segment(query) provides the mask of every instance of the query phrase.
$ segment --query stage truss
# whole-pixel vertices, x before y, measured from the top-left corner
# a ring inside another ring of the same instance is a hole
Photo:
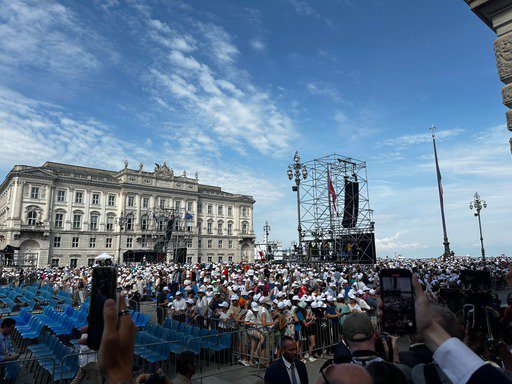
[[[306,248],[306,254],[313,257],[317,256],[321,259],[366,264],[375,263],[374,223],[372,219],[372,211],[370,207],[367,176],[366,162],[335,154],[305,162],[309,173],[307,179],[301,180],[300,189],[300,202],[302,237]],[[356,212],[353,224],[347,226],[343,219],[346,206],[350,207],[352,203]],[[328,182],[328,172],[332,182],[336,196],[337,213],[329,193]],[[358,190],[346,198],[346,190],[347,182],[357,182]]]

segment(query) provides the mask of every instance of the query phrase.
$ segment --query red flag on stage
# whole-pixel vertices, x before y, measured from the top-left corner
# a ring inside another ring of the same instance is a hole
[[[328,186],[329,195],[331,196],[331,201],[337,216],[338,216],[338,213],[336,203],[337,196],[330,176],[329,170],[327,170]]]

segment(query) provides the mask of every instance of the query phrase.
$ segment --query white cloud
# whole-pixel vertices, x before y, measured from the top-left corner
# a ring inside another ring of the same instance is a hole
[[[311,95],[320,96],[324,96],[332,99],[335,101],[343,101],[338,91],[331,85],[326,83],[320,82],[310,82],[306,84],[306,88]]]
[[[425,131],[424,133],[421,133],[409,135],[404,135],[397,138],[389,139],[384,141],[379,144],[383,145],[390,146],[401,148],[405,148],[414,145],[418,144],[432,141],[432,137],[430,133]],[[436,141],[440,141],[457,136],[465,131],[463,130],[465,129],[455,128],[454,129],[442,130],[436,132]]]
[[[388,252],[396,252],[408,250],[415,250],[427,248],[427,246],[419,242],[404,242],[400,239],[408,232],[404,230],[405,231],[400,231],[390,236],[375,240],[378,252],[383,252],[385,254]],[[385,256],[381,253],[380,253],[380,256]]]
[[[316,10],[305,0],[286,0],[292,7],[298,15],[316,18],[325,22],[329,27],[334,28],[336,27],[335,23],[330,19],[323,16]]]
[[[266,45],[264,41],[260,38],[255,38],[250,41],[251,46],[257,51],[262,52],[266,52]]]

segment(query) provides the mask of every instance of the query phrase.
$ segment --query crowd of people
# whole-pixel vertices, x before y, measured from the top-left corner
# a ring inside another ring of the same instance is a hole
[[[376,265],[304,264],[235,263],[182,265],[166,264],[118,266],[118,285],[127,308],[151,305],[156,307],[158,320],[161,324],[168,318],[200,327],[216,328],[221,332],[245,331],[250,340],[249,347],[241,353],[241,364],[267,368],[266,380],[269,384],[280,382],[279,376],[286,372],[291,384],[308,382],[304,365],[313,362],[319,357],[333,358],[333,363],[322,370],[318,382],[337,383],[337,371],[351,372],[356,377],[368,375],[374,383],[395,382],[429,383],[434,382],[468,382],[472,376],[467,375],[481,370],[480,361],[488,361],[499,368],[497,374],[506,379],[512,361],[508,347],[512,341],[512,296],[504,307],[494,292],[488,307],[496,330],[492,335],[470,329],[460,302],[468,290],[462,278],[464,270],[490,270],[493,292],[507,288],[510,260],[505,256],[482,261],[470,258],[419,260],[380,259]],[[379,271],[383,268],[406,268],[415,273],[415,299],[418,334],[410,336],[410,351],[398,351],[396,335],[379,332]],[[87,298],[91,281],[91,269],[61,267],[23,271],[19,270],[3,271],[2,278],[15,284],[37,283],[52,286],[54,291],[67,290],[71,293],[75,304],[80,306]],[[465,376],[446,367],[446,361],[439,361],[433,351],[449,359],[454,358],[441,339],[471,357],[468,362],[474,370],[468,369]],[[431,316],[429,320],[418,318],[418,312]],[[489,335],[495,343],[489,344]],[[453,338],[462,340],[460,345]]]

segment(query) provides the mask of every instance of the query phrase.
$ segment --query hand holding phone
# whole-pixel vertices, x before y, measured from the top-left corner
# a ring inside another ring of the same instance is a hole
[[[93,350],[99,350],[104,327],[103,308],[106,300],[111,299],[116,300],[117,296],[117,272],[115,268],[111,266],[100,266],[93,269],[92,275],[91,298],[88,319],[88,331],[87,346]]]
[[[380,286],[383,309],[382,326],[384,331],[393,334],[412,334],[416,333],[416,325],[413,288],[412,283],[412,273],[406,269],[382,269],[380,273]]]

